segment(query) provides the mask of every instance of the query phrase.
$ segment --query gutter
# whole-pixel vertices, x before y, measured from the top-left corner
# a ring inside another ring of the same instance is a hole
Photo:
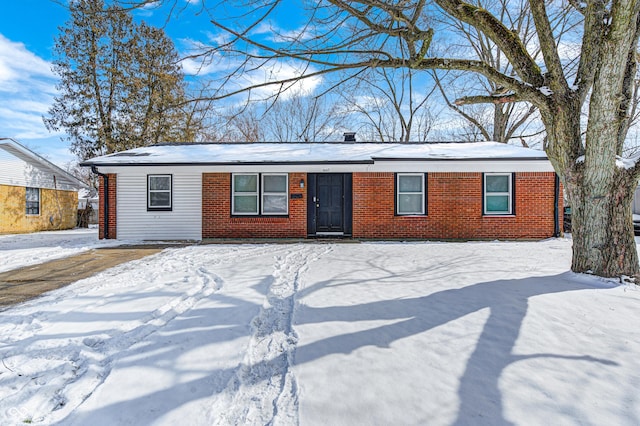
[[[103,203],[104,207],[104,216],[103,221],[104,221],[103,225],[104,229],[104,239],[109,239],[109,195],[109,182],[108,175],[98,172],[97,166],[93,165],[91,167],[91,171],[96,174],[103,178],[104,188],[103,195],[104,199]]]
[[[417,157],[413,158],[406,157],[402,158],[384,157],[371,157],[375,161],[392,161],[403,162],[407,161],[424,162],[462,162],[485,161],[548,161],[548,157],[468,157],[464,158],[444,157],[427,157],[421,158]]]
[[[212,162],[201,162],[197,161],[183,162],[132,162],[128,163],[116,162],[102,162],[94,163],[89,161],[78,164],[83,167],[91,166],[92,168],[96,166],[107,167],[140,166],[148,167],[155,166],[244,166],[252,166],[275,165],[279,166],[290,165],[342,165],[361,164],[368,165],[375,164],[374,160],[354,160],[352,161],[347,160],[343,161],[248,161]]]
[[[133,162],[105,161],[94,162],[86,161],[78,164],[83,167],[95,166],[108,167],[129,167],[142,166],[146,167],[157,166],[169,167],[176,166],[276,166],[325,165],[329,166],[334,165],[372,165],[378,162],[431,162],[435,163],[442,162],[475,162],[496,161],[500,162],[519,161],[527,162],[548,161],[548,157],[508,157],[486,158],[479,157],[459,158],[401,158],[379,157],[373,157],[368,160],[329,160],[323,161],[319,160],[305,161],[229,161],[221,162],[199,161],[171,162]]]

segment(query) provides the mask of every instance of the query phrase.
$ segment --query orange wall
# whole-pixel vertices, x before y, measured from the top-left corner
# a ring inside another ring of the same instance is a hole
[[[23,233],[50,230],[70,229],[76,227],[78,199],[77,192],[49,189],[40,189],[40,215],[26,215],[26,187],[0,185],[0,233],[4,234],[15,233]]]

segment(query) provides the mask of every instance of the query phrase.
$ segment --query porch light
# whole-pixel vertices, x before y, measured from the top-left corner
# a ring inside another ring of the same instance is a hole
[[[301,179],[299,183],[300,187],[300,188],[304,188],[305,184],[304,179]]]

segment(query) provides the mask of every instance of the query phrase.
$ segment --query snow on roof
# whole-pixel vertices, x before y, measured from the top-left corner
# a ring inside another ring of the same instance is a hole
[[[294,163],[372,163],[376,161],[397,160],[421,160],[425,161],[442,160],[484,160],[493,159],[526,160],[547,160],[546,154],[542,151],[495,142],[477,142],[473,143],[283,143],[237,143],[233,144],[211,143],[184,143],[157,145],[139,148],[94,158],[83,162],[83,166],[104,166],[150,164],[227,164]]]

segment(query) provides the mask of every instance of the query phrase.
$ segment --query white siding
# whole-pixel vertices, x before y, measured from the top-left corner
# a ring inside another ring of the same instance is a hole
[[[132,167],[121,169],[117,176],[117,238],[123,240],[202,240],[202,177],[201,173],[183,168],[177,170],[170,168],[157,167],[151,168]],[[173,174],[172,211],[147,211],[147,174]]]
[[[0,184],[13,186],[42,188],[68,190],[77,189],[77,187],[71,186],[64,176],[56,174],[56,181],[54,185],[54,173],[50,170],[36,163],[30,163],[8,151],[4,148],[0,148]]]

